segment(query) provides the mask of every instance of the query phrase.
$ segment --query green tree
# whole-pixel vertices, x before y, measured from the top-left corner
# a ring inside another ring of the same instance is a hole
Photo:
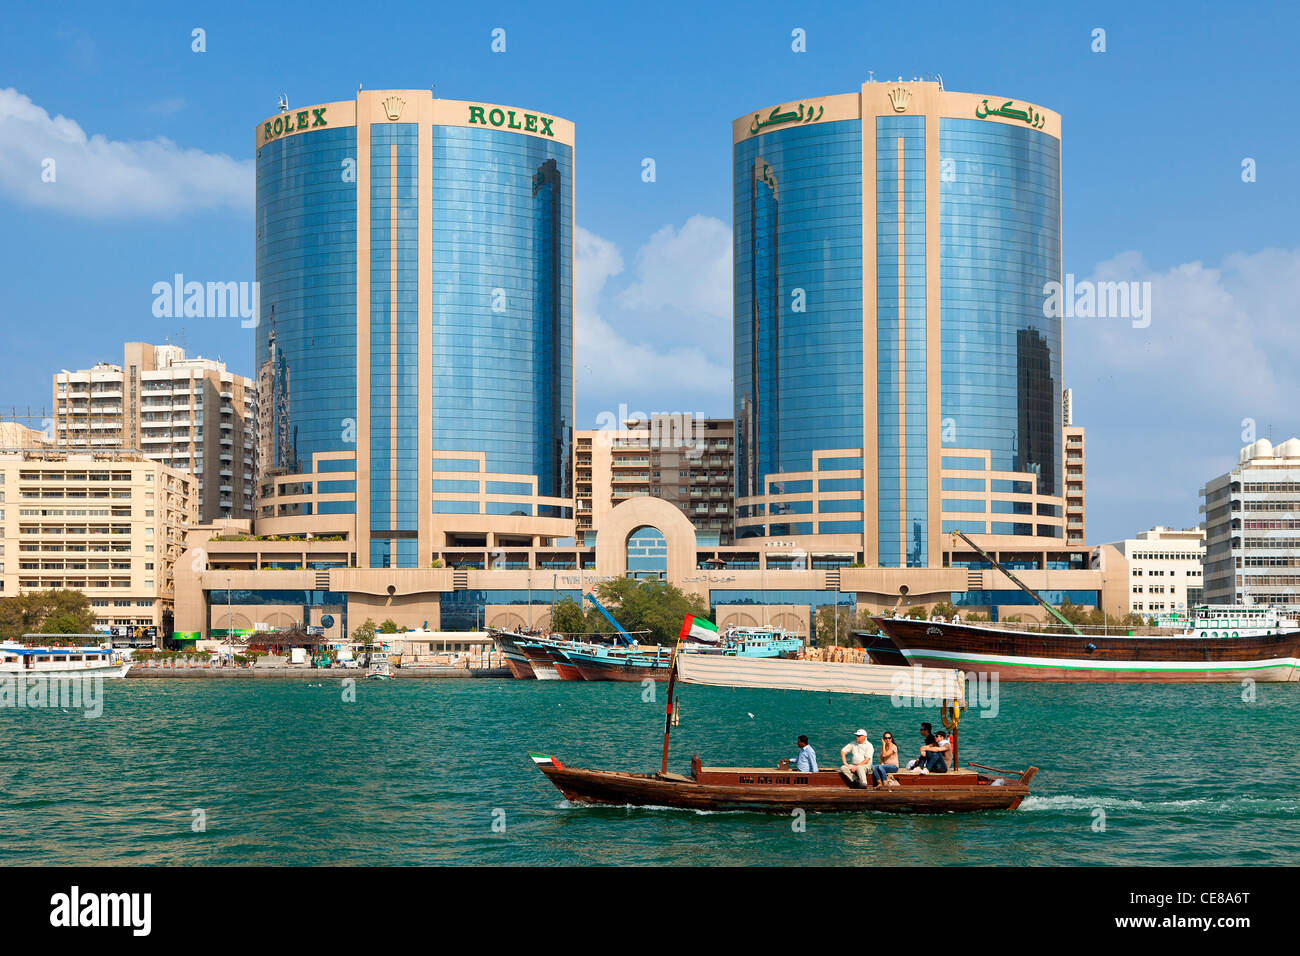
[[[395,621],[391,619],[386,619],[379,625],[378,629],[380,633],[389,634],[393,634],[398,632],[398,627]]]
[[[28,633],[87,633],[93,630],[95,620],[87,596],[79,591],[64,589],[27,592],[0,599],[0,638],[19,640]]]
[[[655,579],[636,580],[624,577],[601,583],[595,589],[599,600],[628,632],[648,632],[637,636],[644,643],[670,644],[676,641],[686,614],[709,620],[710,610],[704,599],[685,592],[671,584]],[[593,623],[593,614],[599,616],[605,632],[613,630],[594,609],[587,616],[587,623]]]
[[[373,642],[377,626],[372,618],[368,618],[352,631],[351,636],[352,640],[357,643],[368,644]]]
[[[570,634],[578,634],[586,632],[586,617],[581,607],[571,598],[566,596],[556,603],[552,612],[551,621],[551,631],[555,633]]]

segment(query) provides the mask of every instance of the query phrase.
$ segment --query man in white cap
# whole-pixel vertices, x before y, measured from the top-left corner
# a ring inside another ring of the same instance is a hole
[[[874,748],[865,729],[858,729],[855,735],[855,741],[842,748],[841,755],[843,763],[839,772],[846,777],[850,785],[862,788],[870,786]]]

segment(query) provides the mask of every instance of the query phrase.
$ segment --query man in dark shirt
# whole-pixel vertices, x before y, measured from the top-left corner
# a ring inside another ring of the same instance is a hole
[[[906,770],[917,769],[926,766],[929,756],[929,752],[924,748],[936,746],[936,738],[933,732],[931,723],[927,722],[923,722],[920,726],[920,732],[923,737],[923,746],[919,757],[908,762]]]

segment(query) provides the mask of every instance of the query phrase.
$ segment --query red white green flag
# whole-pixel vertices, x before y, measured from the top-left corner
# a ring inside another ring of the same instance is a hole
[[[680,640],[692,640],[705,643],[716,644],[720,640],[717,626],[707,620],[686,615],[680,634]]]

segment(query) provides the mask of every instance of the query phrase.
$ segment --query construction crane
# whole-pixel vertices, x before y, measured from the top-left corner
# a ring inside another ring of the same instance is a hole
[[[1080,637],[1085,636],[1078,628],[1055,608],[1042,599],[1034,590],[1030,588],[1017,578],[1012,572],[1005,568],[966,534],[960,531],[951,532],[954,538],[959,537],[993,566],[1050,613],[1055,618]]]
[[[599,601],[595,596],[594,591],[585,593],[584,595],[615,629],[616,633],[621,643],[630,646],[636,643],[634,639]]]

